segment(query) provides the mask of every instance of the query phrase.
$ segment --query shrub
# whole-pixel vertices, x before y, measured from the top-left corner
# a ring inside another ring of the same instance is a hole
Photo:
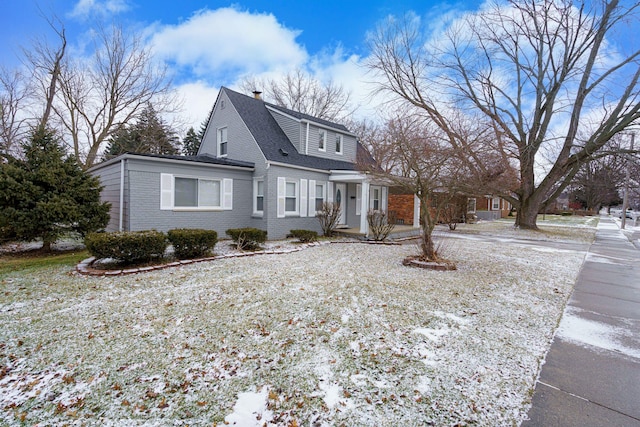
[[[267,231],[254,228],[239,228],[237,229],[230,229],[226,230],[226,234],[230,236],[235,243],[237,248],[241,250],[255,250],[261,248],[260,244],[264,243],[266,241]]]
[[[317,212],[316,216],[318,219],[324,236],[328,237],[332,236],[334,231],[337,226],[340,215],[341,208],[339,204],[335,203],[326,202],[322,204],[321,209]]]
[[[167,232],[169,242],[173,245],[175,256],[179,259],[185,259],[201,257],[205,255],[214,248],[218,238],[217,232],[213,230],[197,229],[174,229]]]
[[[317,241],[318,237],[318,233],[316,231],[300,229],[290,230],[291,236],[298,239],[302,243],[306,243],[313,242]]]
[[[573,214],[572,212],[568,211],[563,211],[562,213],[561,211],[561,216],[572,216]]]
[[[367,214],[367,218],[369,226],[369,230],[372,236],[375,241],[382,241],[386,239],[391,232],[395,227],[395,221],[389,218],[385,212],[380,210],[369,210]]]
[[[124,263],[129,263],[149,261],[154,258],[162,258],[168,244],[165,234],[154,230],[149,231],[129,232],[97,233],[90,233],[85,238],[85,244],[88,251],[94,256],[99,259],[104,258],[110,258],[118,260]]]

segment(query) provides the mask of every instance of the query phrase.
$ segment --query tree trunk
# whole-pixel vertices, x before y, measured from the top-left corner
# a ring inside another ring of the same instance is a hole
[[[44,239],[43,240],[42,251],[45,252],[51,252],[52,241],[46,238]]]
[[[432,216],[430,209],[430,201],[428,197],[424,196],[419,196],[420,204],[421,216],[423,220],[421,224],[421,256],[426,261],[437,261],[437,255],[434,242],[432,237],[432,233],[435,225],[435,220]]]
[[[540,204],[532,202],[531,197],[526,199],[522,200],[519,210],[518,210],[515,224],[516,228],[525,229],[538,230],[537,223],[537,216],[540,209]]]
[[[432,236],[432,229],[424,224],[422,227],[421,245],[422,257],[427,261],[437,261],[437,256],[434,242]]]

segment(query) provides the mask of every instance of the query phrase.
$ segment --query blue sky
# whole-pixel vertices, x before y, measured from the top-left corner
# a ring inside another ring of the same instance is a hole
[[[219,87],[223,85],[234,87],[241,77],[248,74],[273,77],[298,67],[308,71],[321,80],[332,79],[353,92],[353,101],[363,106],[370,89],[364,82],[362,62],[367,55],[366,33],[389,14],[400,15],[411,10],[423,17],[426,25],[437,25],[443,20],[465,11],[478,9],[482,2],[470,0],[455,2],[408,0],[339,1],[335,0],[309,1],[280,0],[235,2],[183,0],[179,1],[135,0],[23,0],[5,1],[0,11],[0,64],[10,68],[19,65],[17,57],[21,47],[29,47],[34,38],[53,37],[44,17],[55,15],[65,23],[70,46],[82,46],[88,31],[98,22],[116,22],[147,33],[157,56],[171,65],[175,87],[185,100],[184,117],[188,124],[198,126],[213,104]]]

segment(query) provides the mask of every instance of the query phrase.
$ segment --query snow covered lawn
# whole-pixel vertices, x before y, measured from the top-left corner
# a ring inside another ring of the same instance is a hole
[[[193,425],[284,426],[457,425],[516,426],[525,418],[538,371],[585,255],[582,251],[539,249],[513,241],[499,244],[479,241],[453,240],[447,242],[447,257],[458,263],[458,271],[437,272],[401,266],[402,259],[416,250],[414,245],[390,246],[340,243],[323,245],[288,254],[227,259],[123,277],[90,277],[73,274],[71,269],[49,269],[38,274],[14,273],[1,277],[0,314],[0,424],[141,425]]]

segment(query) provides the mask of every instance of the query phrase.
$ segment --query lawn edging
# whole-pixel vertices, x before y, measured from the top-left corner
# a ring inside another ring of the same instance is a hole
[[[329,244],[352,244],[356,243],[365,244],[373,244],[396,245],[400,243],[390,242],[364,241],[330,241],[326,242],[315,242],[305,243],[293,248],[281,249],[272,249],[234,253],[213,256],[194,259],[172,261],[167,263],[149,266],[108,270],[94,268],[92,267],[97,258],[91,257],[84,260],[77,264],[76,270],[79,274],[91,276],[117,276],[149,272],[198,263],[213,261],[221,259],[246,257],[260,255],[275,255],[292,253],[301,251],[308,248]]]

